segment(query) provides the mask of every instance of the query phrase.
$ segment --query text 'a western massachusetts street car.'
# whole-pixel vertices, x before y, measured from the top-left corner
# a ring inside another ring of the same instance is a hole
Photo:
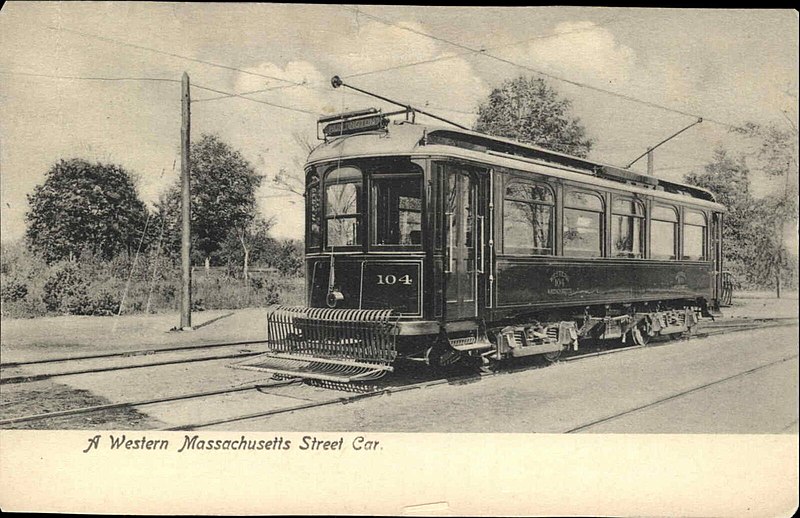
[[[688,332],[700,317],[717,311],[722,285],[722,220],[724,208],[705,190],[471,131],[418,124],[408,119],[392,120],[375,108],[321,119],[324,142],[309,155],[305,170],[307,307],[274,307],[268,316],[267,329],[271,352],[248,361],[244,367],[288,375],[335,381],[373,380],[392,370],[392,364],[400,358],[440,365],[465,360],[487,363],[506,358],[539,354],[553,360],[563,349],[577,349],[580,339],[621,338],[642,345],[654,336]]]

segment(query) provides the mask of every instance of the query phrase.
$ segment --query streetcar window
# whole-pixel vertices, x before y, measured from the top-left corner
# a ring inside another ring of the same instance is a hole
[[[539,255],[552,255],[554,251],[553,242],[554,195],[551,189],[546,185],[529,182],[514,181],[507,186],[505,195],[503,228],[504,246],[505,253],[510,254]]]
[[[705,215],[699,212],[686,210],[684,214],[683,235],[683,260],[706,260],[705,252],[706,248],[706,220]]]
[[[377,245],[421,245],[422,186],[421,186],[422,176],[418,174],[408,175],[400,175],[394,174],[390,176],[384,175],[374,175],[372,184],[373,188],[373,212],[375,219],[373,230],[373,243]]]
[[[319,176],[315,173],[309,175],[307,179],[306,198],[307,223],[306,232],[306,243],[309,248],[318,248],[321,244],[321,210],[320,187]]]
[[[642,203],[629,198],[615,198],[612,208],[612,223],[611,234],[613,255],[619,257],[642,258],[644,254],[644,209]]]
[[[600,196],[592,193],[573,191],[567,191],[564,201],[563,241],[564,256],[590,257],[601,257],[603,253],[603,202]]]
[[[651,237],[650,241],[651,253],[651,258],[673,260],[677,258],[676,248],[677,240],[677,228],[678,220],[677,211],[671,207],[657,205],[652,207],[651,216]]]
[[[341,167],[330,172],[325,179],[325,214],[327,243],[327,247],[354,246],[360,245],[361,240],[361,219],[362,181],[361,172],[353,167]]]

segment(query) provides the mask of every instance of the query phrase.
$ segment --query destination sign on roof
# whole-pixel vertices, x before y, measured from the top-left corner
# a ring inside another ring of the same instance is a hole
[[[332,123],[324,127],[323,132],[326,137],[350,134],[367,131],[383,129],[388,125],[388,119],[380,115],[373,116]]]

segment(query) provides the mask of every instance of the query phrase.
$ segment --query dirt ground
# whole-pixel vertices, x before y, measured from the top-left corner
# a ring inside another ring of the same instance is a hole
[[[49,358],[207,343],[258,340],[265,338],[265,310],[261,308],[232,311],[209,311],[193,314],[193,320],[196,330],[189,332],[169,331],[179,323],[178,314],[136,315],[117,317],[76,317],[72,316],[3,321],[0,333],[0,358],[3,363]],[[231,386],[250,382],[266,376],[227,368],[223,364],[200,369],[178,365],[165,367],[108,372],[91,376],[91,382],[77,382],[77,377],[59,378],[59,382],[47,380],[21,385],[2,385],[0,392],[0,418],[5,418],[149,397],[158,397]],[[45,422],[48,429],[150,429],[163,427],[165,419],[170,417],[169,410],[156,407],[141,410],[111,410],[101,414],[68,417],[18,426],[43,428]],[[772,293],[737,293],[732,307],[723,309],[724,318],[742,318],[798,317],[797,292],[785,294],[779,301]],[[458,389],[465,400],[454,399],[447,404],[468,414],[471,404],[463,389]],[[202,414],[213,414],[214,404],[197,406]],[[354,412],[369,412],[368,405],[351,405]],[[391,422],[381,422],[377,428],[392,429]],[[357,415],[350,424],[365,423]],[[387,404],[384,398],[378,406]],[[564,367],[557,365],[553,372]]]
[[[116,317],[68,316],[3,320],[0,332],[0,356],[4,363],[132,350],[221,342],[260,340],[265,338],[266,308],[251,308],[238,310],[216,310],[193,313],[192,320],[194,331],[172,331],[180,322],[179,314],[127,315]]]
[[[86,390],[76,389],[60,383],[47,382],[39,384],[34,388],[14,389],[7,387],[0,392],[0,410],[4,419],[24,415],[31,415],[54,412],[73,408],[95,406],[111,403],[108,399],[97,396]],[[32,422],[14,423],[2,426],[7,429],[38,429],[43,430],[80,429],[152,429],[162,426],[161,422],[134,409],[113,409],[83,416],[67,416]]]
[[[740,318],[744,317],[757,318],[771,318],[798,317],[798,291],[783,293],[781,299],[775,298],[775,292],[749,292],[735,293],[731,307],[722,308],[724,318]]]
[[[575,427],[717,380],[773,362],[774,366],[709,388],[589,429],[584,433],[753,433],[758,434],[797,433],[798,383],[797,326],[722,335],[690,341],[675,341],[656,346],[536,369],[478,379],[472,384],[448,385],[374,397],[354,404],[319,407],[295,414],[285,414],[215,426],[208,430],[249,431],[283,431],[473,433],[563,433]]]

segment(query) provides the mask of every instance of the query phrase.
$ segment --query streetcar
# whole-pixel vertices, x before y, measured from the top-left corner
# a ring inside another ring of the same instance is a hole
[[[242,367],[284,375],[340,382],[371,380],[387,374],[398,360],[421,361],[436,368],[467,360],[483,366],[516,357],[538,355],[554,361],[564,350],[577,350],[582,340],[617,339],[644,346],[654,336],[673,336],[691,331],[700,318],[718,314],[722,285],[722,230],[724,209],[707,190],[465,129],[417,123],[412,108],[390,113],[369,109],[321,118],[317,127],[322,143],[312,151],[305,166],[305,262],[307,305],[302,307],[273,306],[266,319],[270,351],[245,362]]]

